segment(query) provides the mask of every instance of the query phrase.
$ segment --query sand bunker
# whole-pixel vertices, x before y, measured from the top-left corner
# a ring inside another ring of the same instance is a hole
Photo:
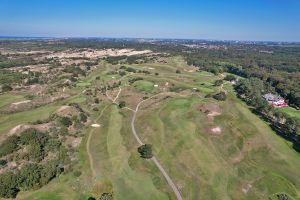
[[[210,104],[201,105],[199,109],[200,111],[205,113],[206,115],[207,113],[208,118],[212,119],[216,116],[221,115],[221,113],[219,105],[210,103]]]
[[[12,105],[17,105],[29,103],[32,101],[30,100],[25,100],[23,101],[12,103]]]
[[[102,126],[99,124],[92,124],[91,127],[98,128]]]
[[[214,135],[219,135],[223,132],[222,131],[220,127],[215,127],[211,129],[211,131],[213,134]]]

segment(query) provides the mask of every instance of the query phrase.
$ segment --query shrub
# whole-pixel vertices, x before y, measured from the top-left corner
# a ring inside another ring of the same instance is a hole
[[[85,123],[86,121],[87,123],[87,116],[83,113],[81,112],[79,116],[81,122]]]
[[[217,80],[214,82],[214,86],[221,86],[223,84],[223,80]]]
[[[72,174],[76,177],[82,176],[80,175],[82,174],[81,171],[76,171]]]
[[[228,81],[232,81],[236,80],[236,77],[234,75],[230,74],[228,75],[225,76],[227,77],[223,78]]]
[[[178,68],[176,71],[177,74],[180,74],[181,72]]]
[[[17,179],[16,175],[12,172],[7,172],[9,173],[0,174],[0,197],[7,198],[15,198],[19,190],[17,186]]]
[[[217,100],[221,101],[225,101],[227,96],[226,97],[226,93],[225,92],[221,92],[219,93],[218,93],[214,95],[213,94],[213,98],[215,98]]]
[[[62,125],[63,125],[67,127],[71,126],[72,124],[72,122],[70,118],[68,117],[61,117],[60,121]]]
[[[126,102],[125,101],[121,101],[119,104],[119,108],[122,108],[126,106]]]
[[[18,143],[19,145],[19,137],[14,135],[8,138],[3,142],[2,143],[0,146],[0,157],[5,156],[18,150],[19,148]]]
[[[138,152],[139,152],[141,157],[147,159],[149,159],[153,157],[152,150],[152,145],[150,144],[145,144],[139,147],[138,148]]]
[[[5,166],[7,163],[7,161],[5,160],[0,160],[0,168]]]
[[[2,92],[7,92],[12,90],[13,89],[10,85],[6,84],[3,84],[2,87]]]

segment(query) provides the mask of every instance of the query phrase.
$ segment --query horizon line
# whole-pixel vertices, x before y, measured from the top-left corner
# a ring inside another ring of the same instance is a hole
[[[102,36],[12,36],[0,35],[0,39],[136,39],[155,40],[191,40],[206,41],[225,42],[254,42],[261,43],[265,42],[272,43],[300,43],[300,41],[292,41],[272,40],[254,40],[234,39],[212,39],[188,38],[184,38],[168,37],[170,38],[162,37],[122,37]]]

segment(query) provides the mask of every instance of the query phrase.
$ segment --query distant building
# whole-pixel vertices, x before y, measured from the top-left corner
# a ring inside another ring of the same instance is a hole
[[[285,107],[289,105],[285,102],[284,98],[278,95],[269,93],[267,94],[266,94],[263,96],[269,103],[270,104],[273,106],[278,107]]]

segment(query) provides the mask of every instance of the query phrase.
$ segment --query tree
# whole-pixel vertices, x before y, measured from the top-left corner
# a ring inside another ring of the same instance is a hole
[[[138,152],[139,152],[141,157],[147,159],[149,159],[153,157],[152,150],[152,145],[150,144],[145,144],[139,147],[138,148]]]
[[[40,188],[41,184],[40,185],[41,173],[41,168],[39,165],[32,163],[33,164],[28,164],[23,167],[18,174],[18,183],[19,187],[23,189],[23,190],[27,190]]]
[[[83,113],[81,112],[79,116],[81,122],[85,123],[86,121],[87,123],[87,116]]]
[[[6,84],[3,84],[2,87],[2,92],[7,92],[13,90],[13,89],[10,85]]]
[[[103,193],[100,198],[100,200],[113,200],[113,195],[109,193]]]
[[[0,196],[4,198],[15,198],[19,190],[17,186],[17,179],[16,175],[12,172],[8,172],[6,173],[0,174]]]
[[[72,122],[70,118],[68,117],[61,117],[60,121],[62,125],[63,125],[67,127],[71,126],[72,124]]]
[[[232,81],[236,80],[236,77],[234,75],[230,74],[228,75],[225,76],[227,77],[223,78],[227,81]]]
[[[221,86],[223,84],[223,80],[217,80],[214,82],[214,86]]]
[[[122,108],[126,106],[126,102],[125,101],[121,101],[119,104],[119,108]]]
[[[213,98],[215,98],[217,100],[221,101],[225,101],[227,96],[225,92],[221,92],[219,93],[218,93],[214,95],[213,94]]]
[[[0,168],[6,165],[7,163],[7,161],[6,160],[2,160],[1,158],[0,163]]]

